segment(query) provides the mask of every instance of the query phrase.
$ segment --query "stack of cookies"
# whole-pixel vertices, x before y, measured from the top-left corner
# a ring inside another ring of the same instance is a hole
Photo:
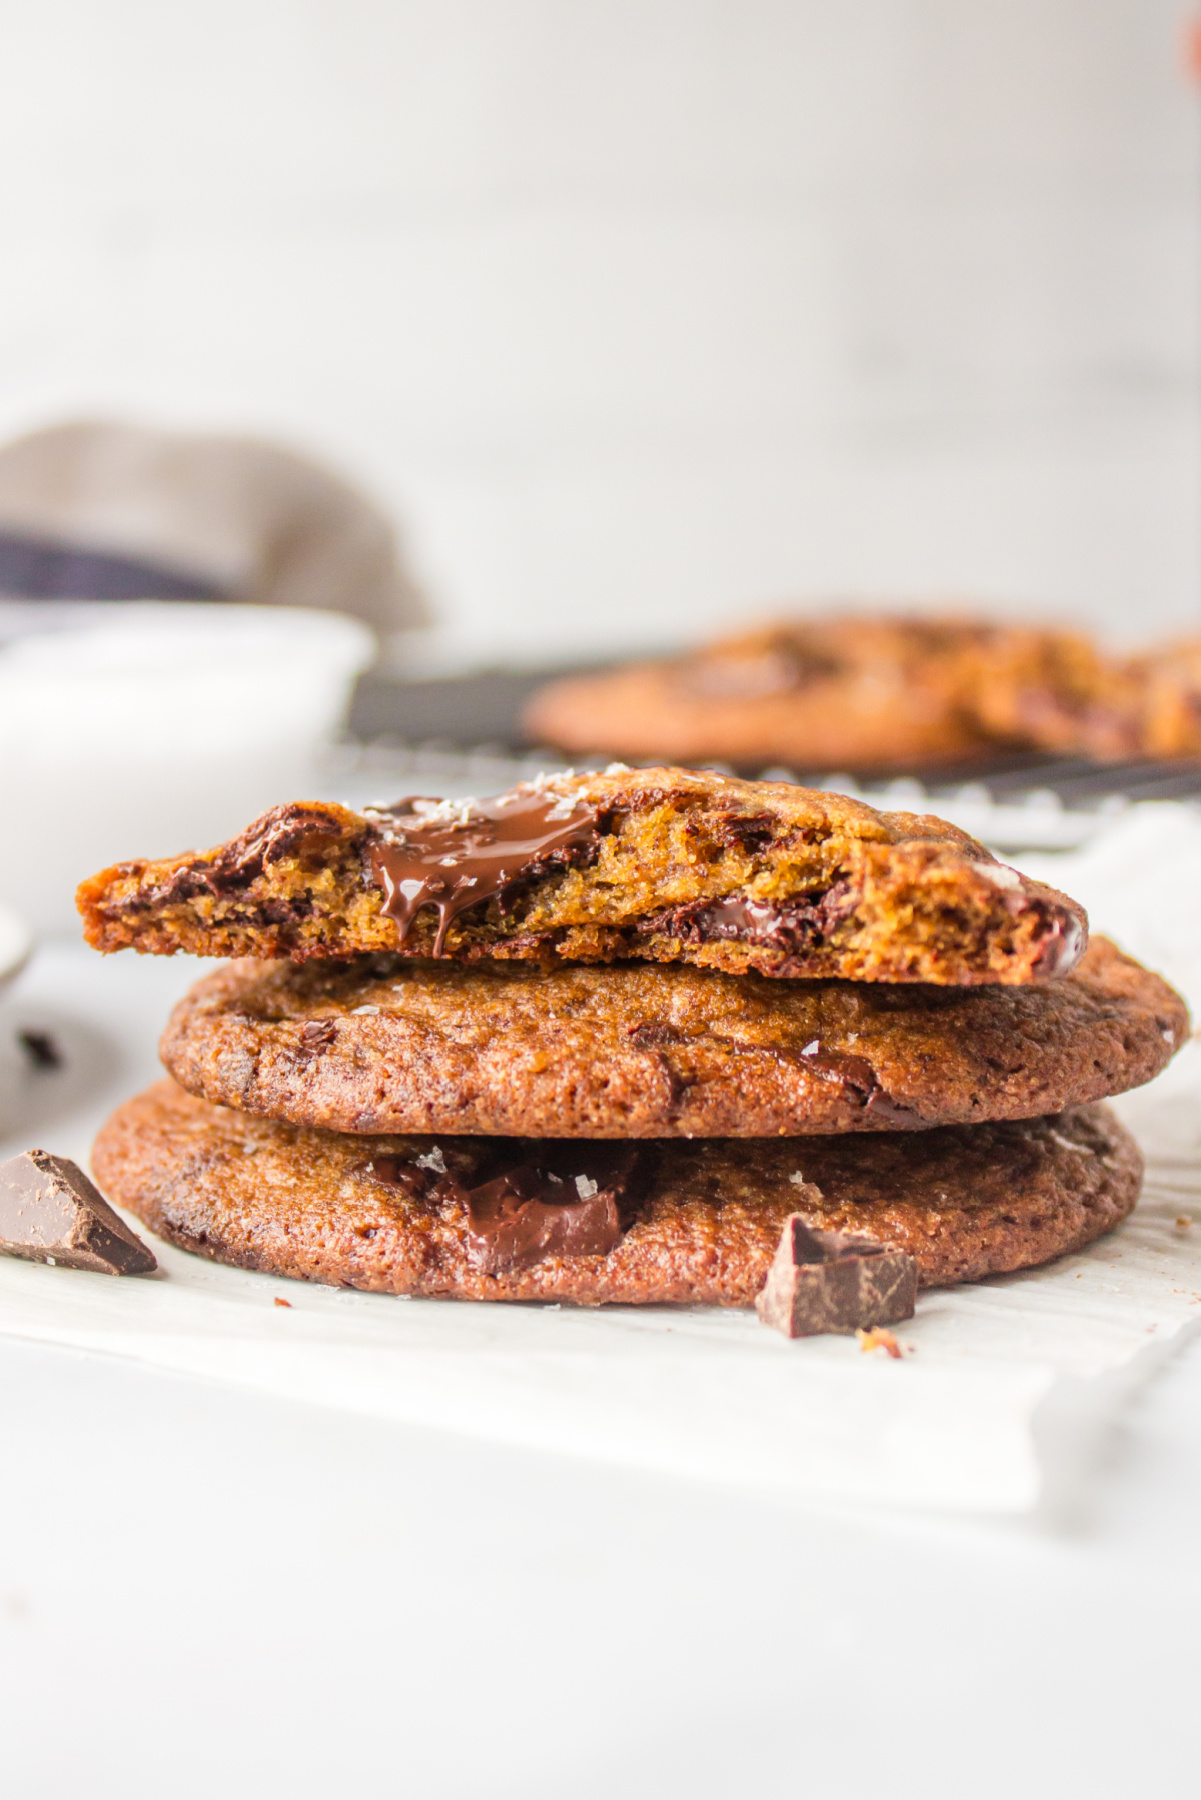
[[[946,1285],[1034,1265],[1100,1237],[1135,1205],[1142,1173],[1137,1148],[1101,1100],[1158,1074],[1188,1033],[1186,1007],[1165,983],[1102,940],[1088,946],[1084,912],[1064,895],[1019,875],[937,818],[883,813],[833,794],[673,768],[553,775],[483,802],[413,798],[361,814],[318,802],[282,806],[213,852],[118,865],[83,884],[78,900],[94,947],[235,958],[198,983],[171,1016],[160,1050],[170,1078],[122,1106],[98,1136],[93,1167],[106,1194],[175,1245],[241,1267],[370,1290],[471,1299],[751,1305],[784,1239],[824,1232],[904,1252],[922,1285]]]

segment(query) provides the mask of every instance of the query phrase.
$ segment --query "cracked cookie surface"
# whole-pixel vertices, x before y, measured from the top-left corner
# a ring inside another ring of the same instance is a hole
[[[491,1270],[473,1231],[472,1199],[508,1169],[554,1169],[565,1187],[577,1163],[615,1146],[435,1136],[358,1138],[266,1121],[194,1098],[166,1080],[120,1107],[103,1128],[93,1149],[93,1168],[101,1190],[163,1238],[211,1259],[274,1274],[382,1292],[484,1300],[750,1305],[764,1281],[786,1217],[797,1210],[819,1229],[855,1232],[901,1246],[917,1259],[922,1286],[942,1286],[1032,1266],[1094,1241],[1121,1221],[1137,1201],[1143,1165],[1134,1141],[1104,1105],[1037,1119],[882,1135],[859,1134],[803,1140],[667,1140],[630,1147],[608,1249],[571,1255],[555,1248],[521,1266]],[[601,1170],[578,1191],[595,1193],[605,1177]]]
[[[1162,1069],[1188,1034],[1188,1009],[1167,983],[1098,938],[1076,971],[1059,982],[973,989],[837,982],[782,982],[673,965],[622,963],[604,967],[434,963],[384,955],[347,964],[238,961],[202,979],[175,1008],[159,1047],[163,1062],[181,1086],[216,1103],[300,1124],[351,1132],[413,1131],[562,1137],[761,1136],[904,1129],[1060,1111],[1142,1085]]]
[[[231,842],[206,853],[117,865],[83,882],[77,896],[87,939],[97,949],[304,960],[388,951],[423,957],[602,963],[633,958],[773,976],[966,985],[1025,982],[1061,976],[1077,963],[1088,938],[1084,910],[1065,896],[1002,865],[965,833],[934,817],[882,812],[846,797],[780,783],[744,782],[689,770],[614,768],[598,775],[554,775],[485,802],[409,800],[362,815],[332,804],[300,803],[277,808]]]

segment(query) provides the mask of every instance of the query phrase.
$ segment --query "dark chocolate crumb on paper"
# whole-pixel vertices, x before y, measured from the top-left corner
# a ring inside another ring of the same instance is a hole
[[[24,1028],[17,1031],[17,1040],[30,1065],[40,1070],[54,1070],[63,1066],[64,1058],[57,1040],[49,1032]]]

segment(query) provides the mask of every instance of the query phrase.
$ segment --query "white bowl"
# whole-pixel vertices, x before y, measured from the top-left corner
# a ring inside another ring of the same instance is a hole
[[[310,797],[316,759],[343,721],[353,681],[374,656],[375,640],[365,625],[344,616],[300,609],[150,602],[108,607],[91,620],[0,643],[0,901],[17,906],[38,932],[78,932],[73,890],[87,874],[121,860],[203,849],[237,832],[274,803]]]

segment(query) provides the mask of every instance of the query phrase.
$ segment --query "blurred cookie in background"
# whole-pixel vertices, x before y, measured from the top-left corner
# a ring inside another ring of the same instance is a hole
[[[594,752],[686,762],[720,761],[742,768],[778,763],[799,769],[914,767],[1006,749],[1077,751],[1101,757],[1130,755],[1139,739],[1139,683],[1119,660],[1107,658],[1082,634],[1043,629],[1003,627],[967,618],[880,616],[778,621],[678,657],[551,683],[536,693],[523,714],[527,735],[568,752]]]
[[[1201,757],[1201,638],[1195,637],[1176,641],[1134,660],[1133,669],[1143,691],[1143,747],[1148,754],[1163,757]]]
[[[973,754],[985,741],[964,702],[973,684],[985,628],[968,622],[879,617],[779,622],[727,638],[680,657],[552,683],[534,695],[523,717],[529,737],[569,751],[592,751],[681,762],[719,760],[741,767],[777,762],[801,767],[909,764]]]
[[[974,680],[966,703],[974,722],[988,741],[1002,746],[1115,760],[1137,755],[1143,748],[1144,679],[1134,661],[1104,653],[1085,633],[1029,628],[1007,628],[990,632],[981,640]]]

